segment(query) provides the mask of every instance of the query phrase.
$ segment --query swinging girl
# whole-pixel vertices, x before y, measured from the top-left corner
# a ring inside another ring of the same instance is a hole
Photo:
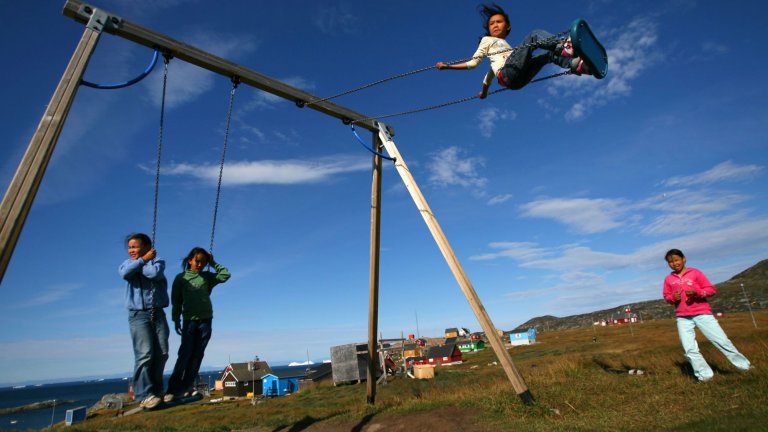
[[[452,64],[441,62],[436,63],[436,69],[466,70],[475,68],[480,64],[483,58],[488,57],[492,66],[484,78],[482,89],[479,95],[481,99],[486,97],[494,75],[501,86],[515,90],[520,89],[529,83],[546,64],[555,64],[578,75],[593,75],[586,63],[580,58],[575,56],[570,37],[564,41],[559,40],[556,36],[543,30],[535,30],[527,35],[523,40],[520,47],[513,49],[505,39],[511,30],[510,20],[506,12],[498,5],[479,5],[478,10],[485,19],[484,27],[486,34],[481,39],[473,58],[467,62]],[[536,49],[540,49],[544,52],[533,56]]]

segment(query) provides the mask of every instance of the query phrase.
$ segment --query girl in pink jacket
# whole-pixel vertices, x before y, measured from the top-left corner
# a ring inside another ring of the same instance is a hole
[[[713,371],[704,359],[700,352],[696,341],[695,328],[698,327],[702,334],[719,349],[736,368],[742,371],[748,371],[751,367],[749,360],[739,352],[728,338],[713,315],[707,299],[716,293],[716,289],[701,271],[694,268],[687,268],[684,253],[678,249],[671,249],[666,253],[665,258],[672,271],[664,280],[663,296],[665,300],[676,307],[677,326],[680,339],[685,355],[692,367],[694,374],[699,381],[707,381],[713,378]]]

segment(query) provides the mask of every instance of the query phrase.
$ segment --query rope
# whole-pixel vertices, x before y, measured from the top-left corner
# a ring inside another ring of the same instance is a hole
[[[396,162],[396,158],[391,157],[387,156],[380,152],[375,150],[372,148],[366,145],[361,138],[357,133],[355,129],[354,124],[351,125],[352,132],[362,146],[370,152],[381,157],[381,158],[395,162]]]
[[[403,73],[386,78],[352,89],[328,97],[306,101],[297,101],[297,106],[302,107],[327,101],[378,85],[386,82],[405,77],[437,68],[433,65]],[[565,40],[565,35],[569,34],[569,30],[558,33],[551,38],[542,41],[527,43],[494,52],[494,55],[509,52],[513,52],[517,50],[532,47],[536,47],[541,45]],[[449,65],[461,63],[465,63],[471,60],[477,59],[481,59],[485,56],[476,56],[463,59],[446,62]]]
[[[217,188],[215,200],[212,225],[210,243],[209,252],[212,253],[213,249],[214,240],[218,209],[219,205],[222,180],[229,134],[235,93],[240,81],[238,77],[234,76],[232,79],[232,88],[230,94],[228,110],[226,120],[226,124],[221,156]]]
[[[126,87],[134,84],[140,81],[146,77],[154,68],[156,64],[158,56],[158,49],[154,49],[154,54],[149,66],[138,76],[128,81],[122,83],[110,84],[98,84],[92,83],[83,79],[81,80],[81,84],[91,88],[102,89],[118,89]]]
[[[168,66],[170,59],[172,58],[170,54],[164,53],[164,70],[160,117],[160,123],[157,150],[154,198],[152,231],[152,244],[155,245],[156,230],[157,224],[158,202],[161,159],[161,154],[163,137],[164,119],[165,103],[167,86]]]
[[[449,106],[458,104],[480,98],[478,94],[474,96],[468,97],[444,103],[411,110],[378,116],[359,119],[349,122],[352,124],[366,122],[372,120],[377,120],[394,117],[407,115],[442,108]],[[542,81],[557,77],[571,74],[572,72],[569,70],[533,80],[529,83],[533,83]],[[511,90],[508,88],[502,88],[488,93],[487,96],[493,95],[502,91]]]

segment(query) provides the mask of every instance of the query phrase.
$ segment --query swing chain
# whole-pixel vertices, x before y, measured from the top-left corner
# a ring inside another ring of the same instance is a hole
[[[389,77],[355,88],[345,91],[341,93],[324,98],[317,99],[309,101],[296,101],[297,107],[303,107],[334,99],[343,96],[362,90],[390,81],[427,71],[437,67],[433,65]],[[536,47],[547,44],[561,42],[565,40],[569,30],[565,30],[543,41],[531,42],[493,52],[494,55],[532,47]],[[463,63],[483,57],[484,56],[479,56],[447,62],[445,63],[449,65]],[[448,105],[454,104],[450,102]]]
[[[164,68],[162,92],[161,102],[160,119],[158,142],[157,146],[156,165],[155,187],[154,194],[152,233],[151,239],[154,248],[155,243],[157,223],[159,188],[161,159],[164,125],[165,104],[167,87],[168,65],[172,57],[169,52],[164,52]]]
[[[239,77],[233,76],[231,80],[232,82],[232,88],[230,94],[228,109],[226,120],[225,130],[219,169],[218,181],[214,207],[209,252],[212,253],[213,249],[217,217],[220,198],[221,187],[225,162],[225,158],[228,142],[234,99],[236,90],[240,83]]]

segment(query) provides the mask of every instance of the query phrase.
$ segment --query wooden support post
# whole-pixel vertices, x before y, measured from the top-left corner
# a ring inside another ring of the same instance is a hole
[[[430,231],[461,289],[467,299],[509,379],[518,395],[524,403],[529,404],[534,400],[522,376],[515,367],[511,358],[471,283],[442,230],[390,135],[385,124],[379,123],[379,136],[390,157],[396,158],[395,166]]]
[[[34,134],[0,205],[0,282],[1,282],[45,172],[79,86],[85,69],[92,55],[101,33],[91,28],[87,27],[58,85]]]
[[[377,355],[378,309],[379,268],[380,234],[382,157],[374,153],[372,167],[371,225],[370,251],[369,300],[369,317],[368,350],[369,361],[367,371],[367,403],[371,405],[375,404],[376,386]],[[378,135],[373,134],[373,148],[378,152],[382,145]]]

